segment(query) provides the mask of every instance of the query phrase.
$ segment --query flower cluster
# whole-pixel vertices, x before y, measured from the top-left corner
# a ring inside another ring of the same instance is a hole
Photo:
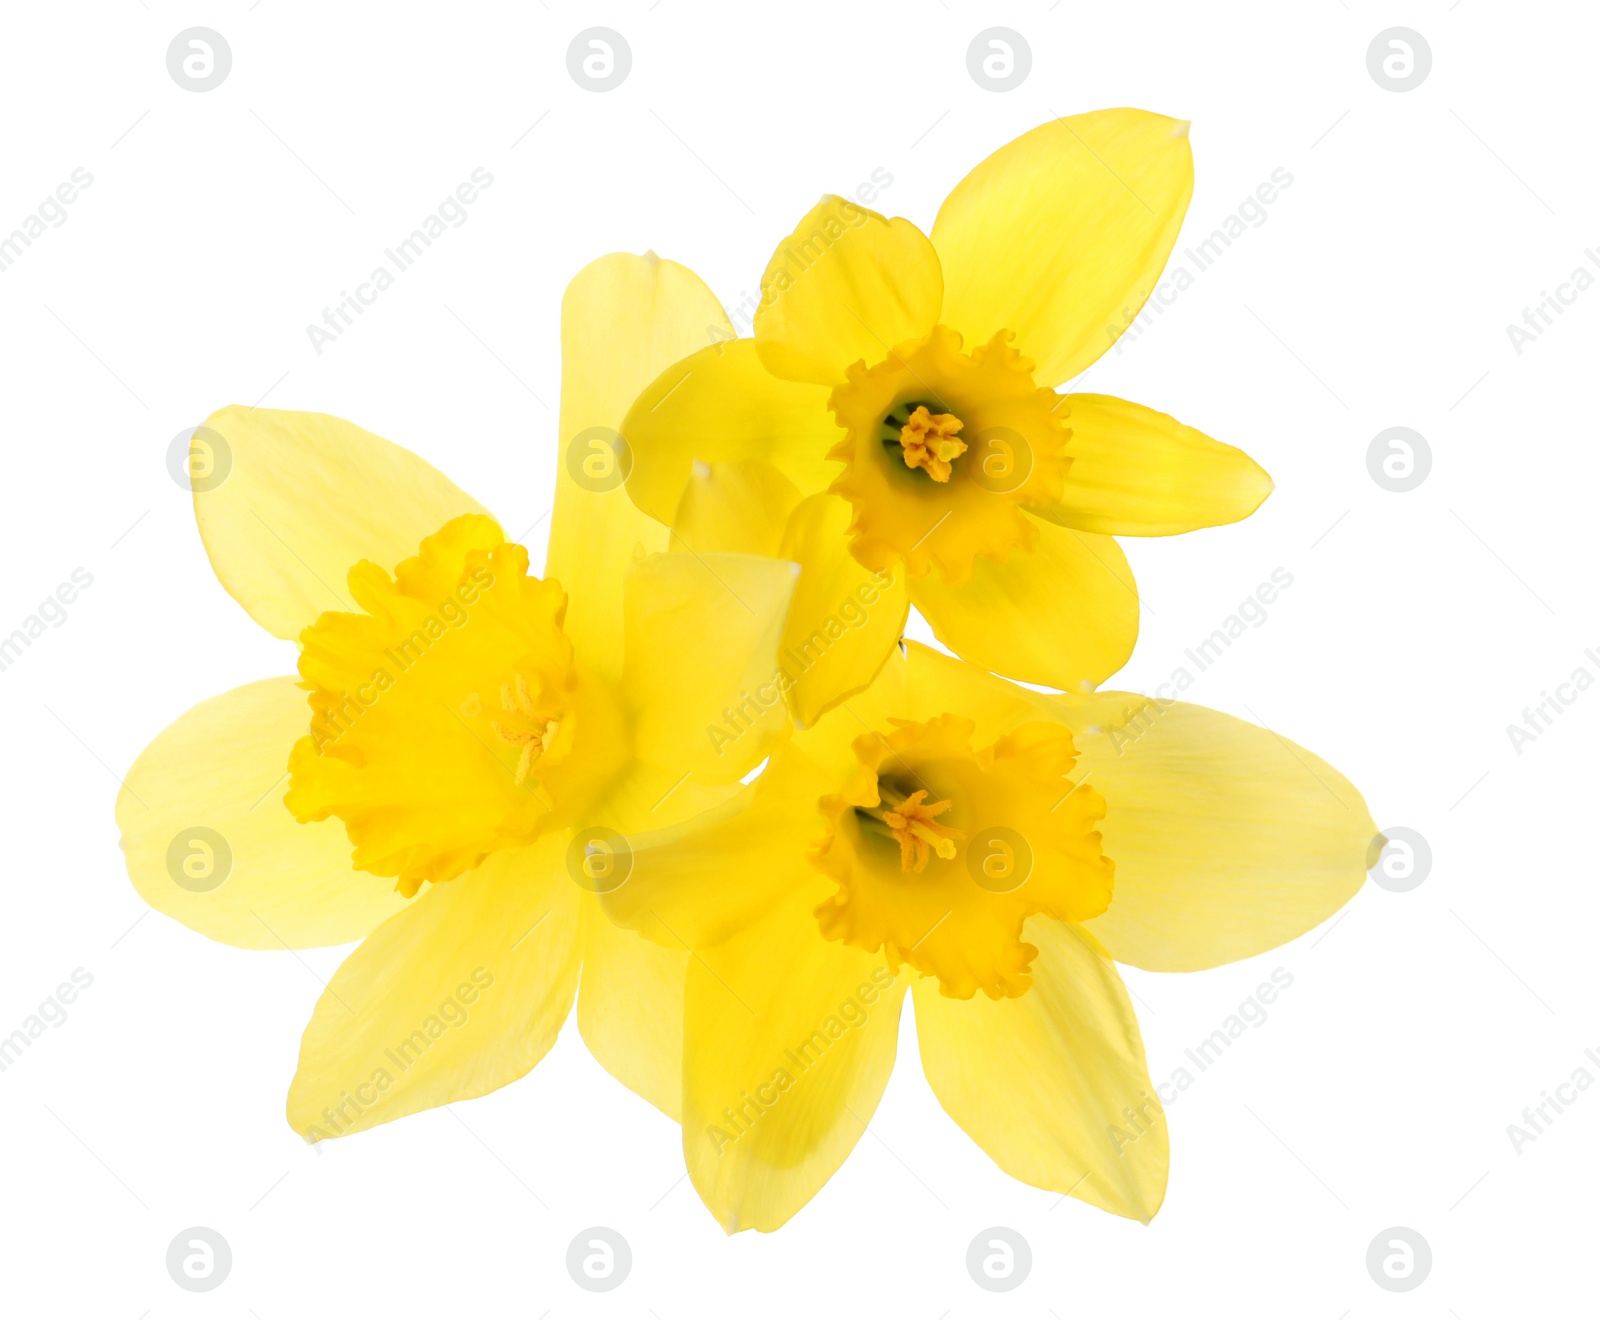
[[[205,700],[156,737],[129,772],[117,808],[130,875],[147,902],[212,938],[251,949],[361,942],[336,973],[305,1031],[287,1119],[308,1140],[330,1139],[503,1086],[541,1061],[577,1000],[578,1030],[607,1071],[681,1124],[685,1162],[699,1195],[726,1230],[779,1228],[819,1191],[859,1139],[888,1081],[908,991],[925,1075],[947,1112],[1011,1176],[1146,1221],[1167,1187],[1168,1137],[1119,963],[1166,972],[1202,969],[1269,950],[1326,920],[1359,889],[1375,829],[1358,792],[1333,768],[1260,727],[1171,699],[1136,740],[1116,734],[1144,698],[1101,688],[1134,648],[1139,600],[1117,536],[1166,536],[1248,517],[1272,487],[1244,453],[1142,404],[1066,388],[1109,344],[1102,327],[1158,283],[1192,194],[1188,125],[1146,112],[1116,109],[1047,122],[982,161],[944,201],[930,229],[829,196],[779,240],[745,339],[692,271],[651,254],[603,256],[575,276],[562,303],[561,461],[543,572],[485,508],[414,454],[334,417],[229,406],[206,421],[234,456],[229,480],[193,496],[202,539],[221,583],[266,630],[298,646],[297,670]],[[566,450],[600,435],[622,481],[599,481]],[[902,639],[914,607],[943,648]]]

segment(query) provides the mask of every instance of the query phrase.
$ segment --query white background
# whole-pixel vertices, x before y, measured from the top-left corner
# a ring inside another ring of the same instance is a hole
[[[0,1079],[5,1141],[0,1312],[33,1316],[899,1316],[1493,1317],[1591,1313],[1600,1087],[1517,1153],[1505,1128],[1600,1048],[1593,829],[1598,689],[1517,755],[1505,728],[1600,646],[1593,588],[1598,292],[1588,292],[1520,356],[1505,329],[1600,245],[1593,89],[1600,23],[1579,6],[1302,0],[1298,3],[647,3],[369,6],[109,0],[107,4],[5,6],[0,44],[0,232],[9,232],[80,165],[95,181],[0,280],[5,462],[0,632],[9,632],[80,565],[94,584],[0,680],[7,871],[0,943],[0,1035],[18,1026],[78,966],[94,984]],[[778,1235],[726,1238],[684,1181],[676,1127],[600,1072],[571,1026],[535,1074],[495,1095],[309,1150],[283,1122],[283,1101],[305,1019],[343,950],[246,954],[146,912],[125,877],[111,810],[120,775],[154,734],[201,697],[293,667],[293,648],[260,632],[214,581],[164,451],[174,435],[230,401],[335,412],[418,450],[520,528],[549,508],[556,451],[559,298],[569,277],[597,254],[650,248],[698,269],[730,308],[754,286],[772,246],[819,195],[892,173],[879,207],[929,226],[940,198],[979,158],[1050,116],[1123,104],[1193,119],[1197,186],[1180,248],[1204,236],[1281,166],[1294,184],[1140,339],[1090,370],[1088,387],[1155,405],[1255,455],[1278,490],[1244,525],[1127,546],[1146,602],[1138,654],[1116,686],[1151,688],[1279,566],[1295,583],[1186,696],[1268,725],[1318,751],[1363,788],[1379,825],[1416,828],[1433,847],[1430,877],[1409,894],[1367,886],[1335,924],[1250,963],[1182,977],[1129,972],[1157,1080],[1280,965],[1294,986],[1170,1111],[1174,1163],[1166,1207],[1148,1229],[1008,1180],[941,1112],[917,1069],[908,1011],[899,1067],[867,1138],[817,1199]],[[353,329],[319,357],[305,329],[479,165],[495,183]],[[1369,1241],[1392,1224],[1416,1228],[1433,1246],[1433,1274],[1411,1294],[1380,1291],[1363,1264]],[[967,1276],[966,1245],[989,1225],[1011,1226],[1032,1243],[1033,1273],[1016,1292],[990,1295]],[[565,1273],[567,1242],[594,1223],[628,1237],[634,1271],[618,1291],[592,1296]],[[233,1273],[217,1292],[191,1296],[167,1277],[168,1241],[198,1223],[232,1243]],[[631,76],[606,95],[579,89],[565,68],[568,42],[592,24],[616,28],[633,49]],[[966,73],[968,42],[996,23],[1026,36],[1034,68],[1015,92],[985,92]],[[1400,424],[1428,438],[1434,469],[1412,493],[1381,490],[1365,466],[1371,437]],[[226,36],[234,68],[215,91],[186,92],[167,74],[167,44],[193,24]],[[1367,73],[1367,44],[1395,24],[1426,36],[1434,68],[1416,91],[1389,93]]]

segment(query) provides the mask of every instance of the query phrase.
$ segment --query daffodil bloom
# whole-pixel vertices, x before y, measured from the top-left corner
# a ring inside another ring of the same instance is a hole
[[[1138,631],[1138,595],[1116,536],[1162,536],[1243,519],[1271,492],[1270,479],[1247,455],[1145,406],[1100,394],[1056,392],[1106,351],[1140,310],[1161,275],[1192,194],[1192,163],[1186,123],[1136,110],[1112,110],[1055,120],[1016,139],[979,164],[942,203],[930,234],[839,197],[824,197],[779,244],[762,277],[752,336],[707,346],[666,370],[631,407],[621,429],[634,458],[627,489],[639,507],[675,529],[680,544],[715,548],[728,525],[741,527],[742,547],[788,556],[805,570],[784,638],[798,680],[790,703],[802,724],[872,679],[914,603],[947,647],[987,669],[1061,690],[1088,690],[1126,662]],[[878,597],[862,622],[839,619],[841,603],[865,585]]]
[[[912,990],[923,1070],[944,1108],[1009,1175],[1145,1222],[1158,1211],[1166,1186],[1169,1142],[1160,1100],[1148,1073],[1135,1014],[1114,962],[1165,972],[1196,970],[1255,955],[1302,934],[1335,912],[1360,888],[1375,829],[1360,794],[1338,771],[1269,731],[1196,706],[1117,693],[1041,695],[917,644],[895,651],[870,687],[778,749],[758,779],[704,821],[637,839],[631,879],[601,900],[618,921],[670,946],[680,938],[695,946],[685,998],[682,1125],[685,1158],[697,1191],[727,1231],[778,1228],[816,1194],[864,1133],[893,1068],[903,995]]]
[[[130,768],[116,808],[131,879],[148,903],[212,938],[249,949],[299,948],[364,940],[334,974],[307,1027],[287,1106],[290,1124],[309,1139],[337,1136],[501,1086],[529,1071],[552,1045],[582,981],[578,1024],[593,1054],[621,1080],[674,1117],[679,1113],[684,949],[661,949],[607,922],[595,894],[626,875],[626,835],[687,818],[727,798],[788,727],[782,703],[752,716],[736,749],[714,749],[704,730],[738,694],[770,676],[795,576],[792,564],[750,556],[661,555],[666,535],[618,494],[596,497],[560,472],[545,580],[529,573],[529,554],[480,505],[418,456],[334,417],[231,406],[206,421],[232,458],[226,481],[193,495],[201,536],[221,584],[274,636],[300,642],[298,675],[255,682],[200,703],[159,735]],[[573,281],[563,306],[562,434],[615,425],[641,386],[700,341],[721,308],[693,274],[651,257],[609,256]]]

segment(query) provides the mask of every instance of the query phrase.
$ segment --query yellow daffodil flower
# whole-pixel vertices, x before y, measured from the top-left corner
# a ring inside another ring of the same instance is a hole
[[[116,807],[131,880],[150,905],[214,939],[249,949],[300,948],[364,940],[332,977],[307,1027],[287,1106],[290,1124],[309,1140],[344,1134],[499,1087],[528,1072],[550,1048],[577,994],[580,1031],[602,1065],[673,1117],[679,1114],[685,949],[667,950],[614,927],[595,896],[626,876],[625,835],[685,819],[727,798],[788,727],[782,703],[752,715],[736,749],[715,749],[704,732],[730,702],[771,674],[796,571],[786,562],[744,555],[662,555],[667,535],[619,494],[596,497],[560,470],[545,580],[529,575],[529,555],[481,506],[418,456],[332,416],[229,407],[207,419],[207,443],[225,443],[232,469],[214,490],[195,482],[194,512],[220,583],[274,636],[300,642],[298,677],[267,678],[200,703],[159,735],[130,769]],[[574,280],[563,305],[562,435],[616,426],[638,389],[704,338],[722,312],[707,288],[685,269],[649,256],[597,260]]]
[[[685,998],[682,1125],[685,1156],[696,1189],[727,1231],[777,1229],[815,1195],[864,1133],[893,1068],[903,995],[912,990],[923,1070],[946,1111],[1013,1177],[1146,1222],[1159,1210],[1167,1180],[1168,1132],[1117,961],[1156,971],[1194,971],[1260,953],[1302,934],[1335,912],[1360,888],[1375,828],[1359,792],[1333,768],[1269,731],[1199,707],[1119,693],[1043,695],[912,643],[894,652],[869,688],[780,747],[760,777],[706,820],[636,839],[631,879],[601,899],[616,920],[674,948],[681,937],[695,948]]]
[[[675,529],[677,545],[777,553],[804,566],[783,649],[797,680],[790,704],[802,725],[873,678],[915,604],[943,643],[970,661],[1017,679],[1075,692],[1093,688],[1126,662],[1138,631],[1138,602],[1130,569],[1114,537],[1168,535],[1245,518],[1272,490],[1269,478],[1247,455],[1149,408],[1105,395],[1055,392],[1108,349],[1154,289],[1175,241],[1193,189],[1187,123],[1124,108],[1054,120],[1014,140],[977,166],[943,202],[930,234],[839,197],[824,197],[779,244],[762,278],[752,337],[709,345],[668,368],[640,395],[621,427],[634,461],[627,489],[640,508]],[[871,607],[849,605],[861,589],[874,595]]]

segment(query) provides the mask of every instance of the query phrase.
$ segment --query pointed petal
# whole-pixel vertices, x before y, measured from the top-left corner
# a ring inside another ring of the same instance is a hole
[[[488,1093],[528,1073],[550,1049],[573,1002],[581,950],[577,888],[563,868],[564,836],[554,834],[528,847],[494,853],[476,871],[433,886],[379,928],[341,965],[318,1002],[302,1039],[299,1064],[289,1092],[287,1114],[290,1125],[308,1140],[348,1135],[419,1111]]]
[[[671,524],[697,461],[708,464],[750,461],[767,461],[806,495],[826,488],[840,468],[826,456],[844,434],[828,410],[829,388],[779,379],[762,365],[753,339],[742,339],[707,347],[668,367],[644,389],[622,423],[634,463],[626,488],[637,507],[659,521]]]
[[[276,636],[293,640],[325,610],[354,610],[346,586],[347,573],[362,559],[389,566],[415,554],[419,543],[457,515],[487,512],[422,458],[341,419],[321,414],[233,406],[216,411],[203,425],[226,441],[229,467],[219,485],[191,479],[197,524],[215,573],[225,588],[260,625]]]
[[[786,561],[743,555],[678,553],[653,556],[630,569],[626,585],[623,693],[635,715],[634,753],[655,765],[677,767],[707,783],[734,782],[767,755],[789,726],[778,680],[777,650],[798,570]]]
[[[555,495],[546,572],[569,590],[566,630],[586,667],[614,681],[621,669],[622,581],[636,554],[665,550],[666,529],[639,512],[625,491],[632,455],[617,444],[624,417],[637,395],[668,366],[709,342],[733,333],[717,298],[690,269],[655,256],[614,253],[590,263],[570,282],[562,303],[562,383]]]
[[[290,676],[248,684],[199,703],[156,737],[129,769],[115,808],[130,877],[141,896],[153,907],[213,939],[240,947],[258,949],[305,948],[358,940],[407,904],[391,881],[352,870],[350,842],[338,821],[300,825],[283,805],[290,748],[310,723],[306,695]]]
[[[969,662],[1018,680],[1074,691],[1091,689],[1122,667],[1131,654],[1138,632],[1139,604],[1132,573],[1122,550],[1113,539],[1033,520],[1041,534],[1033,550],[1017,547],[1006,562],[977,558],[970,581],[954,586],[932,573],[911,580],[911,597],[941,642]]]
[[[1166,1122],[1149,1077],[1138,1024],[1126,990],[1112,962],[1078,926],[1043,916],[1030,920],[1025,937],[1039,948],[1032,989],[1020,998],[955,1000],[940,995],[936,981],[921,978],[914,986],[919,1044],[925,1073],[946,1112],[1010,1175],[1038,1187],[1071,1195],[1113,1213],[1148,1222],[1158,1210],[1165,1194],[1169,1155]]]
[[[1085,698],[1053,698],[1072,729],[1080,754],[1079,766],[1108,802],[1100,827],[1105,852],[1115,863],[1115,889],[1109,910],[1086,924],[1117,960],[1154,971],[1189,971],[1213,967],[1270,950],[1308,931],[1338,911],[1364,883],[1369,847],[1378,833],[1360,793],[1344,776],[1312,753],[1255,724],[1187,703],[1109,692]]]
[[[610,923],[594,897],[584,897],[584,956],[578,999],[578,1026],[591,1055],[613,1076],[675,1121],[681,1121],[684,981],[690,954],[680,946],[668,949]]]
[[[705,948],[726,940],[784,903],[791,894],[814,885],[819,874],[805,854],[823,830],[817,800],[838,785],[806,756],[785,745],[775,753],[769,766],[754,782],[720,806],[670,828],[633,836],[631,868],[626,882],[602,895],[603,906],[614,921],[670,948]]]
[[[860,360],[872,363],[884,360],[897,343],[926,334],[937,321],[944,290],[939,261],[932,242],[912,223],[899,217],[891,220],[845,199],[827,195],[800,222],[774,253],[761,280],[762,300],[753,322],[761,359],[770,371],[784,379],[830,385],[844,382],[846,368]]]
[[[1054,386],[1080,373],[1112,345],[1154,289],[1177,237],[1192,192],[1193,168],[1186,123],[1135,109],[1112,109],[1053,120],[1013,140],[978,165],[944,200],[932,233],[944,271],[945,295],[941,321],[962,333],[968,345],[987,342],[999,329],[1014,330],[1016,348],[1035,361],[1038,383]]]
[[[802,1208],[844,1161],[872,1118],[893,1066],[904,983],[891,977],[881,958],[822,939],[810,910],[830,887],[820,880],[768,914],[765,920],[691,962],[686,989],[683,1141],[686,1161],[696,1189],[726,1231],[775,1230]]]
[[[801,727],[814,724],[824,711],[869,686],[900,638],[908,616],[910,599],[903,570],[889,569],[881,573],[865,568],[849,552],[847,534],[852,512],[847,502],[825,493],[809,497],[792,514],[782,542],[781,557],[800,564],[801,572],[787,619],[780,661],[795,683],[789,693],[789,705]]]
[[[1034,506],[1030,511],[1066,527],[1109,535],[1164,536],[1237,521],[1251,515],[1273,489],[1271,479],[1247,454],[1144,406],[1110,396],[1077,394],[1068,396],[1067,415],[1072,433],[1066,450],[1072,460],[1060,503],[1049,507]]]
[[[801,499],[800,491],[773,465],[759,458],[709,464],[697,463],[681,497],[673,527],[672,549],[705,553],[724,552],[794,558],[779,554],[788,520]]]

